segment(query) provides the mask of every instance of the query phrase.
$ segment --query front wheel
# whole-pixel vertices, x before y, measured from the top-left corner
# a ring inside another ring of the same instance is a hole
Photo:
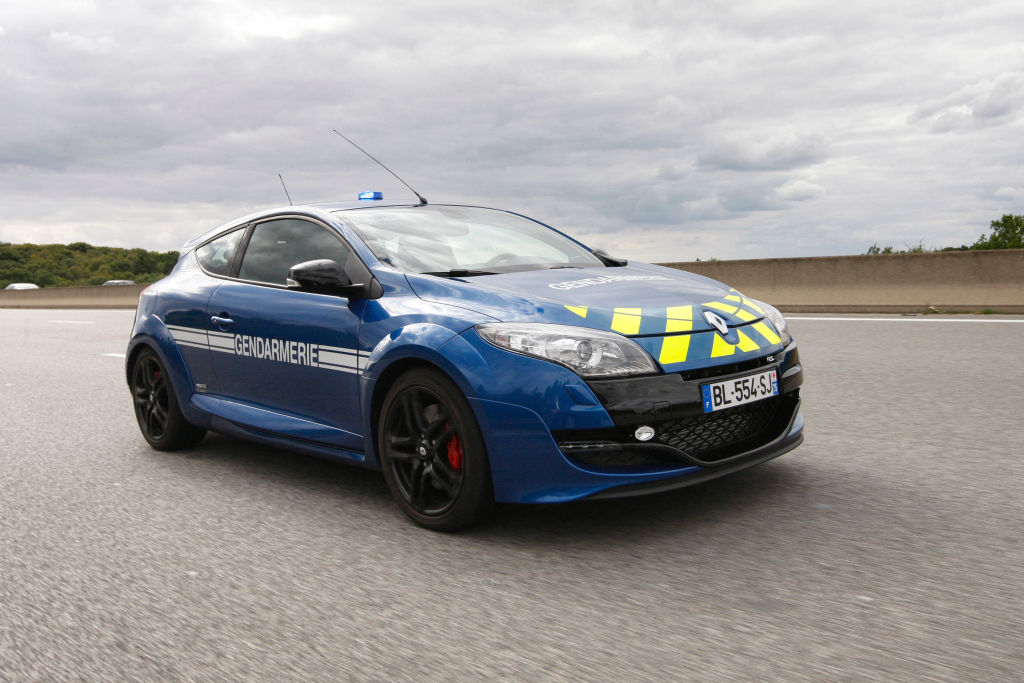
[[[139,352],[132,365],[130,387],[133,398],[136,417],[142,435],[153,448],[164,451],[172,451],[194,446],[202,440],[207,431],[189,423],[183,416],[169,376],[156,354],[148,348]]]
[[[383,402],[377,429],[378,450],[384,475],[392,494],[408,516],[421,525],[434,530],[453,531],[469,527],[485,518],[493,503],[493,492],[489,464],[483,439],[471,408],[459,389],[447,376],[433,369],[415,369],[401,376],[390,388]]]

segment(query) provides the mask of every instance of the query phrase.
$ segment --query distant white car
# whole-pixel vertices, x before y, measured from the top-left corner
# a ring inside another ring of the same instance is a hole
[[[27,290],[36,289],[40,288],[36,284],[30,283],[12,283],[7,285],[4,289],[7,290]]]
[[[136,283],[131,280],[109,280],[102,283],[102,286],[128,286],[133,285]]]

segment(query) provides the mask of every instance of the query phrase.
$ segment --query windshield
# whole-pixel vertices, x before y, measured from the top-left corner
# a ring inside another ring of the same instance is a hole
[[[583,247],[551,229],[523,217],[497,210],[473,207],[429,205],[346,211],[339,213],[381,261],[405,272],[463,276],[548,268],[599,266],[603,263]]]

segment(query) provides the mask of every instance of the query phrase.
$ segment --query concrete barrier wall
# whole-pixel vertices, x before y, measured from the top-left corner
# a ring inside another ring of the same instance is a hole
[[[749,296],[772,303],[784,311],[803,312],[916,312],[933,307],[945,311],[1024,313],[1024,250],[994,250],[909,254],[718,261],[663,264],[725,282]]]
[[[137,306],[140,294],[146,285],[129,285],[127,286],[93,286],[44,288],[32,290],[0,290],[0,308],[41,308],[66,309],[80,308],[93,309],[126,308],[133,309]]]
[[[750,296],[770,302],[785,311],[800,312],[916,312],[932,307],[947,311],[993,311],[1005,313],[1024,313],[1024,250],[998,250],[935,253],[671,263],[664,265],[704,275],[725,282]],[[36,290],[0,291],[0,308],[135,308],[143,285],[128,286],[48,288]]]

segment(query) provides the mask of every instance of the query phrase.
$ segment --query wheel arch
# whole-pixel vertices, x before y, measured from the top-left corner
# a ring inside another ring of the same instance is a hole
[[[375,382],[370,400],[369,413],[369,432],[373,445],[374,458],[377,458],[377,430],[383,401],[391,387],[401,376],[414,369],[432,369],[440,372],[446,376],[451,377],[440,366],[421,357],[406,357],[396,361],[385,368]]]
[[[433,369],[444,376],[456,386],[469,403],[478,427],[484,432],[484,419],[476,410],[471,399],[476,396],[482,377],[489,374],[486,362],[473,352],[466,356],[468,347],[462,337],[449,331],[443,336],[439,334],[440,330],[432,330],[431,343],[423,343],[424,338],[420,337],[420,343],[410,343],[387,349],[378,349],[372,356],[372,363],[364,379],[364,409],[366,432],[365,448],[367,457],[379,466],[377,435],[381,408],[388,391],[399,378],[411,370],[419,368]]]
[[[420,356],[407,356],[395,360],[386,366],[373,381],[367,402],[366,439],[366,454],[379,468],[380,464],[378,452],[377,433],[381,410],[385,397],[396,381],[410,371],[417,369],[434,370],[453,382],[465,397],[468,383],[458,372],[454,372],[437,359]],[[474,412],[474,417],[480,426],[480,417]]]
[[[166,329],[162,326],[157,329],[138,333],[131,342],[126,355],[125,370],[126,383],[131,386],[131,375],[134,364],[140,354],[147,350],[154,353],[168,372],[180,409],[188,422],[205,428],[209,428],[209,416],[192,405],[190,399],[194,392],[191,376],[179,351]],[[160,333],[162,329],[165,339],[161,339]]]

